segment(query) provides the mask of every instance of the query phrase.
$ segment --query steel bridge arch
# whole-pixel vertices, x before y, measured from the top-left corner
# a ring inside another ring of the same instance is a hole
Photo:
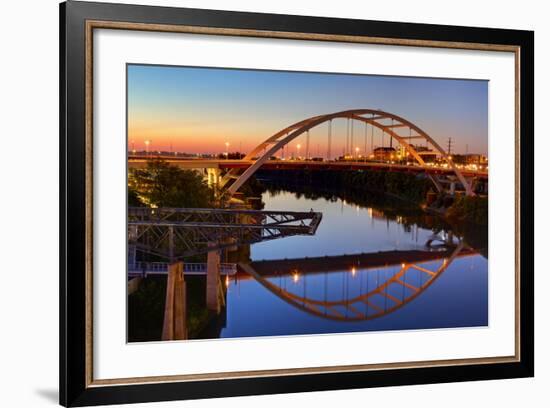
[[[310,298],[297,295],[271,282],[257,273],[250,265],[240,263],[239,267],[252,277],[269,291],[290,305],[311,315],[330,320],[352,322],[372,320],[390,314],[407,305],[427,290],[447,269],[465,247],[463,243],[459,242],[450,255],[442,260],[437,267],[433,270],[410,263],[402,264],[400,270],[383,283],[374,289],[349,299],[332,300],[330,301]],[[411,268],[428,275],[427,280],[418,287],[404,281],[405,275]],[[410,293],[400,299],[391,294],[386,290],[392,285],[396,285],[410,289]],[[392,302],[388,307],[381,307],[372,302],[375,296],[385,297]],[[374,314],[359,310],[360,305],[367,306],[367,310],[373,310]]]
[[[353,109],[311,117],[295,123],[279,131],[258,145],[245,156],[243,160],[253,160],[258,157],[253,164],[242,172],[236,169],[227,172],[220,181],[220,186],[225,194],[232,195],[267,161],[279,150],[302,134],[319,125],[340,118],[345,118],[362,122],[369,124],[382,130],[404,147],[423,168],[426,164],[413,145],[408,142],[412,139],[422,139],[429,143],[444,159],[464,188],[467,195],[473,195],[471,186],[451,159],[436,141],[418,126],[404,118],[389,112],[372,109]],[[393,129],[405,127],[417,133],[408,137],[400,135]],[[435,177],[429,175],[438,190],[442,192],[442,187]],[[390,125],[380,122],[388,119],[392,121]],[[369,118],[363,115],[371,115]]]

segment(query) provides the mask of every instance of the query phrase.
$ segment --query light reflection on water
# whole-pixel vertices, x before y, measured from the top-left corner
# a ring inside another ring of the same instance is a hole
[[[323,218],[314,237],[306,236],[287,237],[283,239],[255,244],[251,249],[252,260],[269,259],[292,258],[371,252],[401,249],[424,249],[424,245],[432,231],[414,227],[408,232],[405,225],[389,220],[378,211],[371,208],[362,208],[355,204],[351,204],[339,199],[335,202],[330,202],[324,199],[314,201],[303,197],[297,199],[294,193],[282,192],[275,196],[271,196],[269,192],[263,195],[266,210],[307,211],[312,210],[323,213]]]
[[[313,272],[301,273],[299,261],[292,270],[281,270],[274,276],[266,277],[267,284],[279,288],[294,301],[289,301],[252,278],[246,276],[227,281],[227,306],[225,327],[221,329],[220,337],[236,337],[390,330],[486,326],[488,321],[487,259],[470,251],[451,260],[433,282],[416,296],[412,296],[432,275],[421,270],[436,271],[442,264],[442,259],[413,263],[414,267],[400,263],[395,265],[357,266],[318,273]],[[269,193],[264,194],[265,209],[272,210],[305,211],[311,210],[323,212],[323,219],[315,236],[298,236],[252,245],[250,258],[254,261],[314,257],[392,251],[426,250],[425,244],[434,231],[417,226],[401,224],[399,215],[392,221],[376,210],[346,203],[342,200],[329,201],[324,199],[311,200],[286,191],[273,196]],[[403,269],[407,271],[399,278],[410,286],[395,283],[387,287],[384,294],[369,298],[369,302],[359,301],[348,307],[342,303],[328,309],[315,304],[310,308],[305,299],[323,300],[329,302],[360,297],[390,280]]]

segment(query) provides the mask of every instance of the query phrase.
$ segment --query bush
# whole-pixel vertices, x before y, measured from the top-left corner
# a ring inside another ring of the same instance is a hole
[[[455,198],[454,202],[448,210],[447,214],[450,219],[458,221],[468,221],[483,225],[488,225],[488,197],[470,196],[460,196]]]

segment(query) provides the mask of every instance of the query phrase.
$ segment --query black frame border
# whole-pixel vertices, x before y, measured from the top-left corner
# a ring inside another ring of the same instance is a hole
[[[59,14],[60,34],[60,123],[60,327],[60,405],[79,406],[284,393],[496,379],[534,377],[534,32],[529,31],[360,20],[162,7],[69,1],[60,4]],[[86,386],[86,287],[85,283],[86,167],[85,33],[87,20],[93,20],[292,32],[297,33],[379,37],[384,38],[507,45],[520,47],[520,123],[521,145],[519,150],[520,188],[516,195],[521,198],[519,242],[521,249],[518,265],[520,269],[520,361],[506,363],[454,365],[427,367],[259,377],[233,379],[117,385]]]

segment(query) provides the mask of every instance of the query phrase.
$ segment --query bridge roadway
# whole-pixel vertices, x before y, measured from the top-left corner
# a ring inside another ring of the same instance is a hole
[[[267,260],[251,262],[250,265],[257,273],[263,277],[270,277],[290,275],[297,272],[301,275],[348,270],[354,268],[363,269],[378,268],[408,264],[418,264],[448,258],[452,253],[455,248],[447,248],[440,251],[412,250],[398,250],[356,254],[292,259]],[[462,248],[457,257],[463,257],[472,255],[478,253],[469,248]],[[236,277],[239,279],[247,279],[251,278],[249,274],[241,269],[237,269]]]
[[[454,171],[450,167],[434,166],[430,166],[422,167],[416,164],[407,165],[368,161],[324,161],[302,160],[270,160],[262,165],[261,169],[274,170],[290,170],[299,169],[322,170],[386,170],[400,172],[425,173],[444,175],[453,175]],[[186,169],[218,169],[222,170],[241,169],[245,169],[251,166],[255,160],[219,159],[199,159],[179,158],[172,156],[154,156],[160,158],[170,164]],[[143,168],[147,166],[147,162],[150,158],[139,156],[129,156],[128,161],[129,168]],[[488,179],[488,172],[484,171],[461,168],[460,171],[466,177],[474,177],[484,179]]]

